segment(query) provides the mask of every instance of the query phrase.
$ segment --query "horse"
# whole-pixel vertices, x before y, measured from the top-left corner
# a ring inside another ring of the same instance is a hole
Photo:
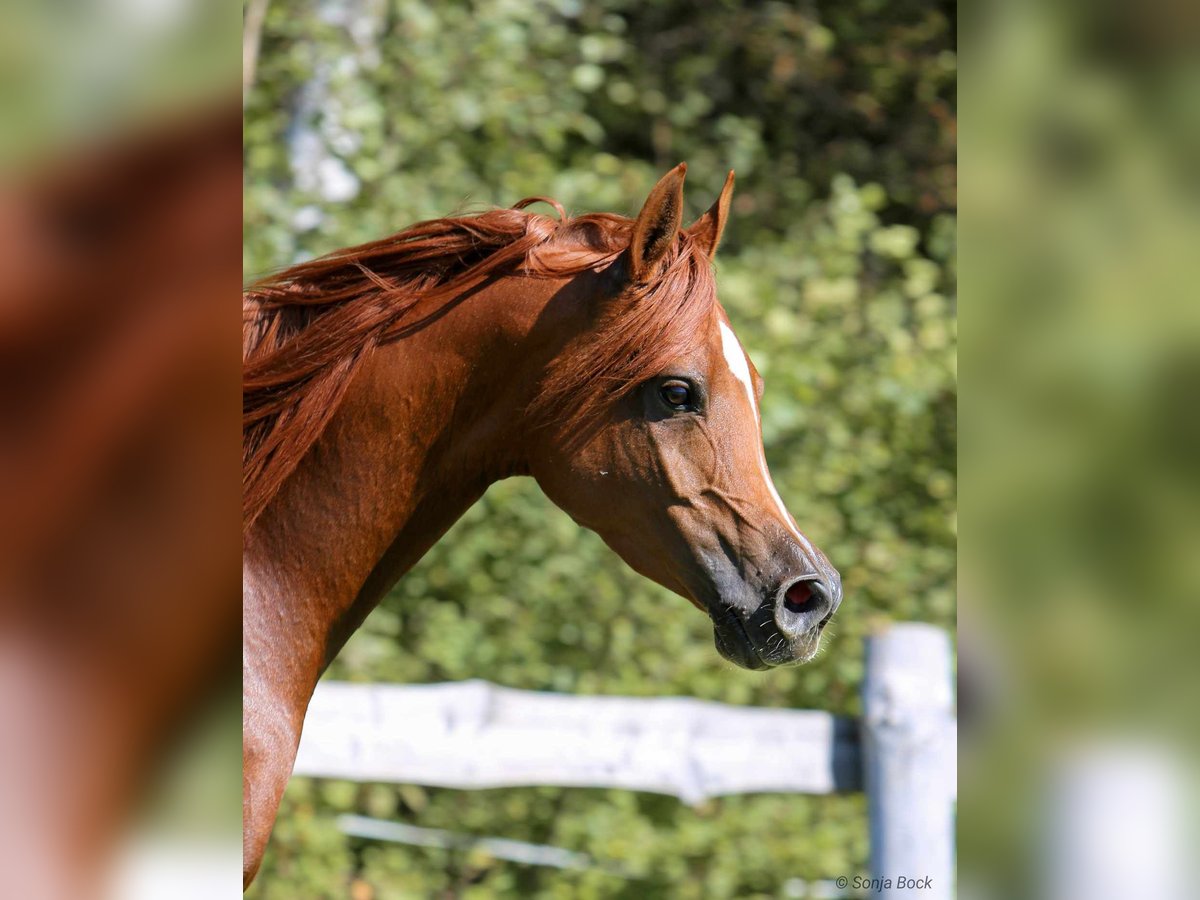
[[[717,651],[739,667],[759,670],[811,660],[842,596],[840,575],[790,516],[768,473],[758,412],[764,386],[717,298],[712,262],[729,214],[733,171],[713,206],[689,227],[682,227],[684,163],[659,179],[635,219],[601,212],[570,218],[555,200],[532,196],[507,209],[422,222],[392,236],[296,265],[249,288],[244,295],[243,444],[244,883],[248,885],[258,869],[294,761],[307,704],[323,670],[372,608],[494,481],[531,475],[550,500],[599,536],[634,570],[687,599],[711,618]],[[557,218],[526,210],[539,201],[554,207]]]

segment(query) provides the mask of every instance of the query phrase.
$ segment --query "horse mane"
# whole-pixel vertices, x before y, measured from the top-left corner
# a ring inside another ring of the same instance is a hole
[[[295,265],[252,284],[243,295],[243,526],[248,530],[324,431],[353,378],[374,349],[421,328],[428,315],[415,316],[417,309],[432,312],[493,280],[501,277],[567,278],[617,262],[630,243],[634,220],[602,212],[569,218],[557,202],[541,197],[523,200],[512,208],[422,222],[388,237]],[[550,366],[527,412],[534,425],[557,428],[564,434],[579,434],[626,391],[699,343],[717,299],[709,257],[683,230],[651,278],[643,283],[629,283],[604,309],[596,328]],[[546,202],[556,209],[559,219],[524,211],[533,202]]]

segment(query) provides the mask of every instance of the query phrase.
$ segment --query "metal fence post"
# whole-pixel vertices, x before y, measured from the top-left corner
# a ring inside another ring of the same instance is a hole
[[[949,898],[954,896],[954,795],[953,694],[950,640],[943,630],[923,623],[899,623],[867,639],[863,731],[865,778],[869,809],[871,886],[866,895],[872,898]]]

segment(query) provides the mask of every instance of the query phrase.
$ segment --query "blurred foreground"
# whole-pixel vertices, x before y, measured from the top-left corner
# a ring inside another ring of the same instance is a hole
[[[964,25],[963,221],[964,377],[968,388],[961,412],[963,469],[970,474],[961,562],[960,700],[961,704],[960,881],[963,896],[1068,898],[1197,897],[1197,781],[1200,597],[1200,255],[1200,69],[1195,52],[1196,8],[1162,3],[1097,5],[1017,3],[975,9]]]
[[[240,123],[233,80],[236,52],[237,18],[209,3],[152,3],[6,6],[0,227],[0,707],[0,898],[217,897],[237,887],[237,670],[239,531],[238,322],[240,187]],[[136,840],[130,829],[135,818],[144,823]]]

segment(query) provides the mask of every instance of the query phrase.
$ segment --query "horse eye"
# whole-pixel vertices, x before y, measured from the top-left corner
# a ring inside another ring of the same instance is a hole
[[[660,386],[660,396],[665,404],[674,409],[679,410],[687,408],[691,402],[691,389],[686,383],[678,381],[670,381]]]

